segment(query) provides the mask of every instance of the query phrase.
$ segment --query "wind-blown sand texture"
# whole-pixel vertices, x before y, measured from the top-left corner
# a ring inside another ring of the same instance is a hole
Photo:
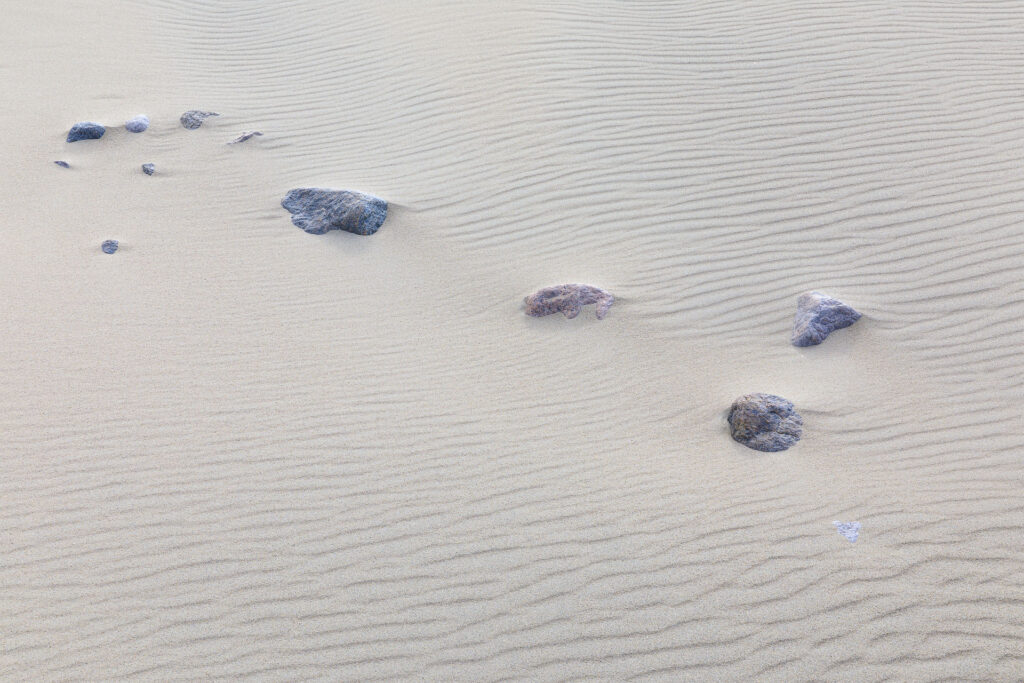
[[[1020,163],[1024,124],[1024,7],[1014,2],[782,0],[440,2],[193,0],[17,1],[4,4],[0,54],[5,139],[0,398],[0,530],[0,678],[11,681],[94,680],[733,681],[1017,680],[1024,669],[1024,525],[1021,388],[1024,377],[1024,178]],[[392,202],[386,227],[369,240],[334,234],[313,240],[294,228],[279,201],[291,187],[359,188]],[[800,444],[784,453],[757,453],[731,440],[724,416],[734,398],[758,390],[791,399],[806,422]],[[559,282],[599,283],[618,298],[604,322],[523,316],[523,294]],[[795,296],[813,289],[852,303],[865,317],[811,350],[789,345]],[[68,127],[86,119],[111,127],[102,140],[65,144]],[[197,131],[183,130],[177,117],[194,106],[221,113]],[[238,130],[274,131],[257,144],[223,145]],[[129,135],[120,125],[139,111],[152,119],[145,135]],[[862,524],[856,544],[836,532],[835,519]],[[111,236],[123,245],[113,257],[96,247]]]

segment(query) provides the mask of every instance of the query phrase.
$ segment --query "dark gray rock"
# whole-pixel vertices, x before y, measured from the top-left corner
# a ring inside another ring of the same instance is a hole
[[[370,235],[376,232],[384,222],[387,214],[388,205],[385,200],[371,195],[355,191],[312,188],[297,188],[289,191],[280,204],[292,214],[292,223],[311,234],[323,234],[331,230],[341,230],[360,235]]]
[[[144,132],[150,126],[150,120],[145,114],[139,114],[125,122],[125,127],[129,132],[136,133]]]
[[[73,125],[67,135],[66,141],[69,143],[84,140],[101,138],[105,133],[105,127],[99,123],[91,122],[81,122]]]
[[[235,144],[246,141],[255,136],[261,136],[264,134],[259,131],[245,131],[235,139],[225,144]]]
[[[105,240],[101,245],[101,250],[106,254],[113,254],[118,250],[119,246],[119,242],[116,240]]]
[[[761,393],[743,395],[732,404],[728,417],[732,438],[743,445],[758,451],[771,452],[783,451],[794,445],[802,436],[802,418],[795,410],[791,402],[779,396]]]
[[[70,166],[68,162],[62,160],[58,160],[53,162],[55,164],[63,168],[70,168]]]
[[[185,128],[191,130],[198,129],[203,123],[205,119],[210,117],[219,116],[219,113],[199,110],[189,110],[182,114],[180,118],[181,125]]]
[[[155,171],[155,165],[152,163],[146,163],[141,166],[143,172],[148,175],[153,175]]]
[[[856,310],[840,301],[821,293],[812,291],[802,294],[798,299],[791,341],[794,346],[805,347],[820,344],[833,331],[847,327],[855,323],[862,316]]]
[[[563,313],[567,319],[573,319],[580,313],[584,305],[597,304],[596,315],[597,319],[603,319],[614,301],[613,295],[607,291],[595,286],[580,284],[563,284],[542,289],[524,298],[526,315],[540,317],[559,312]]]

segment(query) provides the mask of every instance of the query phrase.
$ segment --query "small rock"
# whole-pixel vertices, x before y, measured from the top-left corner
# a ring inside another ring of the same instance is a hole
[[[62,160],[58,160],[53,162],[55,164],[63,168],[70,168],[70,166],[68,162]]]
[[[839,534],[852,543],[856,542],[861,526],[860,522],[849,522],[833,521],[833,524],[836,528]]]
[[[795,410],[791,402],[779,396],[761,393],[743,395],[733,403],[728,416],[732,439],[752,449],[765,452],[776,452],[785,450],[797,443],[802,434],[802,418]]]
[[[136,133],[144,132],[150,126],[150,120],[145,114],[139,114],[125,122],[125,127],[129,132]]]
[[[155,165],[152,163],[146,163],[141,166],[143,172],[148,175],[153,175],[155,171]]]
[[[805,347],[820,344],[833,331],[847,327],[855,323],[862,316],[856,310],[840,301],[821,293],[812,291],[802,294],[798,299],[791,341],[794,346]]]
[[[574,319],[581,311],[583,306],[597,303],[596,316],[599,320],[605,317],[614,301],[613,295],[607,291],[595,286],[583,284],[563,284],[542,289],[524,298],[526,314],[535,317],[540,317],[559,312],[563,313],[567,319]]]
[[[68,143],[84,140],[101,138],[105,132],[105,127],[99,123],[91,122],[81,122],[73,125],[67,136]]]
[[[101,250],[106,254],[113,254],[118,250],[119,246],[119,242],[116,240],[105,240],[101,245]]]
[[[235,144],[246,141],[255,136],[261,136],[264,134],[259,131],[245,131],[235,139],[225,144]]]
[[[180,118],[181,125],[185,128],[191,130],[198,129],[203,123],[206,118],[220,115],[218,113],[198,110],[189,110],[182,114]]]
[[[323,234],[331,230],[341,230],[360,235],[370,235],[375,233],[384,222],[387,214],[388,204],[385,200],[371,195],[355,191],[312,188],[297,188],[289,191],[280,204],[292,214],[292,223],[311,234]]]

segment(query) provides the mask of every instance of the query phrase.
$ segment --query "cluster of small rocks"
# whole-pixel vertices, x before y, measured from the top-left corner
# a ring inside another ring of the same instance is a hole
[[[100,139],[105,135],[107,130],[105,126],[99,123],[90,121],[85,121],[74,124],[70,129],[66,138],[66,143]],[[197,110],[190,110],[185,112],[180,116],[179,120],[182,127],[188,130],[194,130],[199,128],[207,118],[219,116],[216,112]],[[139,114],[125,121],[124,126],[128,132],[136,134],[144,132],[150,127],[150,118],[144,114]],[[235,144],[263,134],[259,131],[245,131],[227,144]],[[112,254],[118,250],[118,242],[114,240],[106,240],[100,245],[103,253]],[[145,163],[140,166],[143,173],[150,176],[154,175],[156,168],[154,163]],[[71,168],[69,162],[62,160],[57,160],[53,163],[65,169]],[[367,220],[361,223],[367,225],[372,221]],[[382,216],[379,222],[383,222]]]

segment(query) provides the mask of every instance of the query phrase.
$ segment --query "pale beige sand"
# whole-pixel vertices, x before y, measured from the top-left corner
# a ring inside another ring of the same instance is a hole
[[[158,0],[11,0],[0,23],[3,243],[0,355],[0,678],[7,680],[696,680],[1019,680],[1024,672],[1024,353],[1024,51],[1024,7],[1012,2],[529,2]],[[307,235],[291,225],[279,199],[297,185],[372,191],[394,203],[377,236]],[[805,438],[787,453],[759,454],[730,441],[723,415],[735,396],[760,390],[791,398],[805,418]],[[862,310],[864,319],[815,348],[796,350],[787,343],[797,294],[815,287]],[[525,293],[560,282],[593,282],[618,297],[606,320],[525,317],[519,307]],[[64,145],[67,127],[86,118],[114,125],[102,141]],[[223,113],[195,132],[178,127],[178,114],[194,107]],[[154,121],[147,134],[129,136],[119,125],[141,111]],[[832,520],[862,522],[856,545],[836,534]],[[263,130],[264,137],[227,146],[243,130]],[[99,253],[105,238],[122,241],[116,256]]]

